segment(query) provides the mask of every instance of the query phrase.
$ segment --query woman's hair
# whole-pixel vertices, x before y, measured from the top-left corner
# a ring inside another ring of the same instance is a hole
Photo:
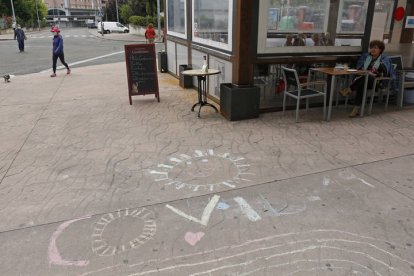
[[[378,40],[374,40],[370,42],[369,47],[370,48],[374,48],[372,47],[376,46],[381,50],[381,54],[383,52],[385,48],[385,44],[382,41]]]
[[[149,23],[148,26],[148,28],[153,28],[153,24],[151,23]]]

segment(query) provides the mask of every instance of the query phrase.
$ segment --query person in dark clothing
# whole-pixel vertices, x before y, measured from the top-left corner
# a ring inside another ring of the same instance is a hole
[[[68,74],[72,73],[68,65],[65,61],[64,55],[63,44],[63,39],[61,35],[60,36],[60,31],[58,27],[54,26],[56,27],[52,27],[51,32],[55,33],[54,34],[53,41],[53,58],[52,56],[53,64],[53,73],[50,77],[56,77],[56,67],[57,59],[59,58],[62,64],[66,67],[67,71],[67,75]]]
[[[24,52],[24,40],[28,39],[27,38],[23,30],[22,30],[20,25],[17,25],[17,29],[16,27],[14,34],[14,39],[17,40],[18,44],[18,47],[20,52]]]
[[[383,54],[385,47],[384,42],[377,40],[372,40],[369,45],[369,52],[362,55],[358,60],[356,68],[359,69],[368,71],[368,89],[372,89],[375,77],[384,76],[382,77],[390,76],[394,76],[393,68],[389,58]],[[355,105],[352,111],[349,115],[349,117],[356,117],[359,113],[362,102],[363,95],[365,82],[365,76],[357,76],[353,81],[350,87],[341,90],[340,93],[344,96],[349,95],[352,91],[356,91],[355,101]]]

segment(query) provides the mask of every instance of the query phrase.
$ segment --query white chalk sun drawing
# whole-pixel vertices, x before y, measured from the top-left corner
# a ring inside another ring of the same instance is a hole
[[[92,237],[92,249],[98,256],[112,256],[139,247],[154,236],[156,231],[156,225],[154,213],[146,208],[138,209],[131,209],[133,210],[127,209],[114,212],[103,215],[97,223],[96,221]],[[133,233],[131,237],[124,233],[120,233],[117,230],[122,223],[128,224],[128,229],[135,229],[130,233]],[[141,234],[136,237],[137,232],[134,227],[142,229]],[[112,225],[114,229],[110,229]],[[114,244],[110,244],[112,240]],[[115,244],[120,242],[121,240],[121,244]]]
[[[182,154],[168,158],[168,162],[162,164],[158,164],[157,169],[149,171],[154,176],[156,182],[162,183],[166,186],[173,186],[178,190],[186,188],[196,191],[203,190],[214,191],[214,187],[223,186],[231,188],[236,188],[239,183],[252,181],[246,177],[254,174],[249,172],[251,164],[247,164],[244,157],[237,157],[233,156],[229,153],[218,154],[212,149],[206,150],[195,150],[192,155]]]

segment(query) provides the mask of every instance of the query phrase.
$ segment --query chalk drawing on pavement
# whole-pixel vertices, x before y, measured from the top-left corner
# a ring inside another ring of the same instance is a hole
[[[156,231],[156,225],[154,213],[146,208],[140,209],[129,209],[121,210],[103,215],[95,224],[92,236],[92,249],[98,256],[110,256],[131,250],[140,246],[145,243],[155,235]],[[131,233],[132,236],[128,236],[127,233],[119,233],[115,230],[121,228],[123,222],[128,227],[124,229],[134,229]],[[135,233],[137,232],[135,228],[142,228],[141,232],[138,237]],[[119,241],[123,241],[120,245]]]
[[[91,275],[106,275],[110,274],[135,276],[148,275],[190,275],[194,276],[207,275],[278,275],[282,276],[295,275],[349,275],[404,276],[413,275],[414,269],[414,262],[401,257],[401,252],[395,252],[396,247],[403,251],[404,247],[387,241],[351,232],[334,229],[315,229],[307,231],[285,233],[249,240],[237,245],[224,245],[220,247],[162,259],[158,258],[130,264],[126,267],[122,265],[110,266],[82,274],[82,276]]]
[[[48,251],[49,266],[53,265],[70,266],[86,266],[90,263],[89,262],[88,260],[79,260],[75,261],[63,259],[59,251],[57,244],[57,240],[61,234],[62,234],[65,229],[75,222],[89,218],[91,217],[89,216],[85,217],[71,220],[64,222],[58,226],[57,230],[53,233],[51,238],[49,242]]]
[[[218,154],[212,149],[206,150],[195,150],[192,155],[182,154],[175,156],[169,158],[167,162],[158,165],[156,169],[148,171],[155,179],[155,181],[169,187],[174,187],[178,190],[185,188],[195,191],[203,190],[208,191],[212,191],[219,186],[230,188],[236,188],[239,183],[246,182],[250,182],[249,176],[254,175],[251,171],[251,165],[247,163],[244,157],[237,157],[233,156],[229,153]]]
[[[204,226],[207,226],[208,223],[212,212],[217,204],[220,198],[220,196],[216,195],[214,195],[204,209],[202,214],[201,219],[199,219],[191,215],[189,215],[175,207],[172,206],[166,203],[166,207],[178,215],[187,219],[191,221],[195,222]]]

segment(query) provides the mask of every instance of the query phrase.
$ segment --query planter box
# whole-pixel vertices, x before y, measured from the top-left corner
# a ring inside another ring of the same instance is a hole
[[[231,121],[255,118],[259,117],[260,92],[260,88],[256,86],[252,85],[242,85],[240,86],[229,83],[221,83],[220,86],[220,113],[227,119]]]

